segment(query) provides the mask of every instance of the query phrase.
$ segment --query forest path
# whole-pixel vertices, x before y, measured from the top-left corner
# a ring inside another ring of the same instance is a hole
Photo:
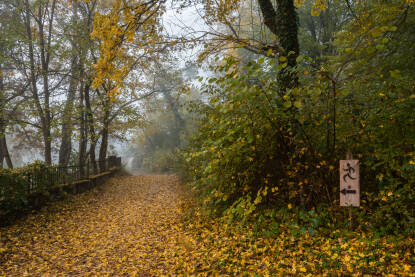
[[[87,193],[70,197],[66,200],[52,204],[41,212],[34,214],[12,226],[0,229],[0,276],[152,276],[169,275],[172,258],[179,233],[177,225],[180,221],[183,196],[178,177],[171,175],[150,175],[148,176],[118,176],[110,179],[105,185],[98,187]]]

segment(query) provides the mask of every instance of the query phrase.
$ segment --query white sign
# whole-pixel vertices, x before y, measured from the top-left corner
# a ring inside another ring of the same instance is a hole
[[[359,160],[340,160],[340,206],[351,206],[360,207],[360,191],[359,168]]]

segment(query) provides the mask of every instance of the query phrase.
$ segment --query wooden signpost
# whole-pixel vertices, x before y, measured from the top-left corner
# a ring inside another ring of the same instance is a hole
[[[353,160],[351,153],[349,152],[347,155],[347,160],[340,160],[340,206],[344,206],[349,207],[349,215],[350,227],[352,227],[352,207],[360,207],[360,183],[359,160]]]
[[[359,160],[340,160],[340,206],[349,206],[360,207],[360,191],[359,168]]]

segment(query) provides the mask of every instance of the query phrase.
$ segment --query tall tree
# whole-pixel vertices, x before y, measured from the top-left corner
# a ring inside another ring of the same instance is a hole
[[[2,69],[1,60],[0,62],[0,153],[1,165],[2,167],[4,158],[8,167],[9,168],[13,168],[13,164],[9,153],[6,136],[7,119],[6,114],[6,109],[5,104],[6,106],[7,101],[5,93],[4,77],[4,73]],[[3,50],[0,44],[0,51]]]
[[[29,2],[29,0],[25,0],[23,9],[22,10],[26,32],[28,48],[29,64],[29,73],[31,85],[32,96],[35,103],[36,113],[40,119],[44,148],[44,159],[47,164],[52,164],[52,139],[51,135],[52,119],[51,103],[50,70],[52,56],[54,52],[52,48],[53,27],[55,22],[55,16],[57,0],[45,1],[37,1],[34,3]],[[40,58],[40,71],[38,71],[38,65],[36,60],[39,54]],[[41,81],[37,80],[40,74]],[[41,82],[41,87],[38,86]]]
[[[83,50],[80,49],[78,40],[80,39],[78,21],[78,15],[79,1],[73,0],[71,5],[72,9],[72,14],[69,39],[71,43],[71,65],[68,92],[62,118],[61,131],[61,143],[59,153],[59,164],[63,166],[67,166],[70,158],[72,147],[73,118],[75,96],[80,82],[80,67],[82,67],[79,57],[83,55]]]
[[[19,19],[13,6],[13,2],[6,1],[0,5],[0,161],[1,167],[5,159],[8,168],[13,168],[13,163],[10,155],[7,141],[6,130],[14,124],[11,117],[18,108],[19,104],[19,101],[15,101],[24,93],[23,81],[11,77],[13,73],[14,68],[12,64],[12,57],[15,53],[16,42],[19,38],[18,32],[16,32],[21,26],[21,22]]]

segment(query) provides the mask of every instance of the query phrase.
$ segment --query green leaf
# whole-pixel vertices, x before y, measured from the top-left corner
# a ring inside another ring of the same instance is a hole
[[[321,89],[320,88],[316,88],[316,90],[314,91],[316,95],[320,95],[321,93]]]
[[[397,31],[398,27],[397,29],[397,26],[392,26],[392,28],[391,26],[389,30],[393,32]]]
[[[299,109],[300,108],[302,107],[302,104],[300,100],[298,100],[294,102],[294,106]]]
[[[283,105],[284,107],[288,109],[288,107],[289,109],[292,105],[291,101],[286,101]]]
[[[384,50],[386,48],[385,45],[381,44],[377,44],[379,45],[376,45],[376,49],[380,50]]]
[[[258,64],[263,64],[264,62],[264,58],[263,57],[258,60]]]
[[[373,46],[370,46],[366,48],[367,53],[370,54],[374,53],[376,50]]]
[[[347,89],[343,89],[339,90],[340,97],[341,96],[343,96],[344,97],[349,95],[350,93],[351,92]]]
[[[293,88],[291,92],[292,95],[299,95],[300,91],[299,88]]]
[[[272,53],[272,49],[271,48],[269,49],[268,50],[266,54],[268,56],[270,56]]]
[[[395,79],[401,79],[402,76],[400,74],[400,70],[391,70],[390,73],[391,77]]]

